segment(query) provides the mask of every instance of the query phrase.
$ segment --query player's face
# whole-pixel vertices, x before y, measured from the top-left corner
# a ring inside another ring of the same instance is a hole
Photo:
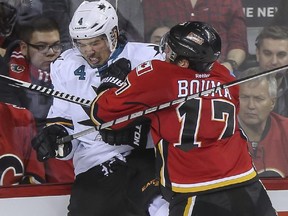
[[[97,67],[101,66],[107,62],[111,53],[108,42],[106,37],[102,36],[101,36],[89,39],[83,39],[75,41],[75,43],[82,55],[91,66],[92,67]]]
[[[256,54],[257,60],[259,63],[260,68],[263,70],[268,70],[283,66],[288,64],[288,40],[276,40],[268,38],[264,39],[259,48],[259,49],[256,50]]]
[[[33,66],[39,69],[46,71],[50,71],[50,64],[60,55],[62,48],[61,44],[60,43],[60,35],[59,33],[56,29],[55,31],[43,32],[35,31],[32,35],[30,41],[24,42],[21,43],[21,51],[23,54],[30,62]]]
[[[266,79],[260,81],[252,81],[241,84],[239,93],[240,99],[240,108],[239,115],[240,121],[248,127],[256,127],[260,129],[259,127],[265,127],[266,121],[270,113],[273,109],[275,104],[275,99],[270,96],[268,89],[268,83]]]

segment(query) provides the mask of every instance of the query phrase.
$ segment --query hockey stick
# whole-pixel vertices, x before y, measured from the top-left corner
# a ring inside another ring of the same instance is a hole
[[[83,106],[90,107],[91,103],[91,101],[86,99],[81,98],[76,96],[65,93],[55,90],[42,86],[41,86],[23,81],[16,79],[3,75],[0,74],[0,79],[4,81],[7,85],[18,88],[23,88],[38,92],[42,94],[44,94],[48,96],[53,96],[57,98]]]
[[[59,142],[57,143],[64,143],[85,135],[96,131],[97,130],[104,129],[123,122],[134,119],[138,117],[152,113],[169,107],[173,105],[179,104],[192,99],[200,97],[204,95],[210,94],[220,90],[228,88],[248,81],[275,73],[283,70],[288,69],[288,65],[287,65],[280,67],[249,76],[239,79],[233,81],[228,83],[224,84],[190,95],[171,101],[152,107],[145,110],[133,113],[119,118],[102,124],[94,127],[62,138],[58,140]]]

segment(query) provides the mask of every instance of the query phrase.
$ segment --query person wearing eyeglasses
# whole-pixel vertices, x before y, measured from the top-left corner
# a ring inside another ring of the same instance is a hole
[[[60,39],[59,27],[55,21],[42,15],[37,15],[23,25],[19,25],[17,29],[19,40],[7,48],[6,52],[10,52],[11,54],[9,61],[9,70],[8,74],[10,77],[45,87],[52,88],[52,85],[50,77],[50,64],[61,54],[62,46]],[[34,92],[27,90],[13,88],[9,88],[13,90],[14,100],[9,102],[28,109],[32,113],[35,120],[38,131],[44,127],[46,122],[46,117],[53,100],[53,98]],[[52,160],[46,163],[45,162],[46,174],[46,180],[48,183],[67,182],[72,182],[74,179],[73,165],[71,160],[67,161]]]
[[[54,61],[61,53],[62,47],[60,40],[59,28],[54,21],[41,15],[37,15],[29,22],[23,25],[19,26],[17,31],[20,41],[7,49],[7,50],[12,49],[12,50],[9,62],[9,76],[18,79],[46,87],[52,87],[49,73],[50,69],[50,63]],[[38,129],[42,128],[47,114],[52,102],[52,98],[28,91],[21,90],[16,93],[20,93],[21,97],[18,97],[22,106],[30,110],[33,114],[36,120]]]

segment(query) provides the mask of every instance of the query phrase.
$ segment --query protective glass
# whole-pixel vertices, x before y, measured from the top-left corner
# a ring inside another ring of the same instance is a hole
[[[7,3],[1,2],[0,3],[0,36],[6,37],[10,35],[13,29],[14,25],[16,21],[16,13],[17,13],[16,9]]]

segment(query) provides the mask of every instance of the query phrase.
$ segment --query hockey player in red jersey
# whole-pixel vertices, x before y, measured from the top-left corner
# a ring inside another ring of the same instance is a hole
[[[34,120],[32,114],[27,110],[23,108],[16,107],[12,105],[4,103],[0,103],[0,116],[1,114],[0,130],[0,186],[4,186],[21,184],[25,183],[34,184],[43,183],[45,180],[45,172],[43,164],[38,161],[36,157],[36,153],[33,150],[30,143],[32,139],[36,133],[36,129]]]
[[[162,194],[169,203],[169,216],[176,216],[185,215],[190,216],[229,216],[233,215],[250,216],[275,216],[276,213],[264,188],[259,180],[247,148],[247,141],[239,129],[237,122],[237,115],[239,108],[239,86],[221,89],[167,108],[138,118],[138,122],[147,117],[151,120],[151,130],[157,154],[157,173],[159,177]],[[235,80],[228,70],[217,62],[221,48],[221,40],[218,34],[210,25],[200,22],[187,22],[175,26],[163,37],[161,44],[166,56],[166,62],[154,60],[143,63],[130,72],[124,81],[125,74],[114,73],[110,70],[110,76],[102,81],[98,89],[98,96],[93,102],[90,115],[93,122],[97,125],[155,106],[227,83]],[[111,127],[115,130],[122,128],[132,122],[128,121]],[[124,82],[119,89],[115,83],[120,80]]]

